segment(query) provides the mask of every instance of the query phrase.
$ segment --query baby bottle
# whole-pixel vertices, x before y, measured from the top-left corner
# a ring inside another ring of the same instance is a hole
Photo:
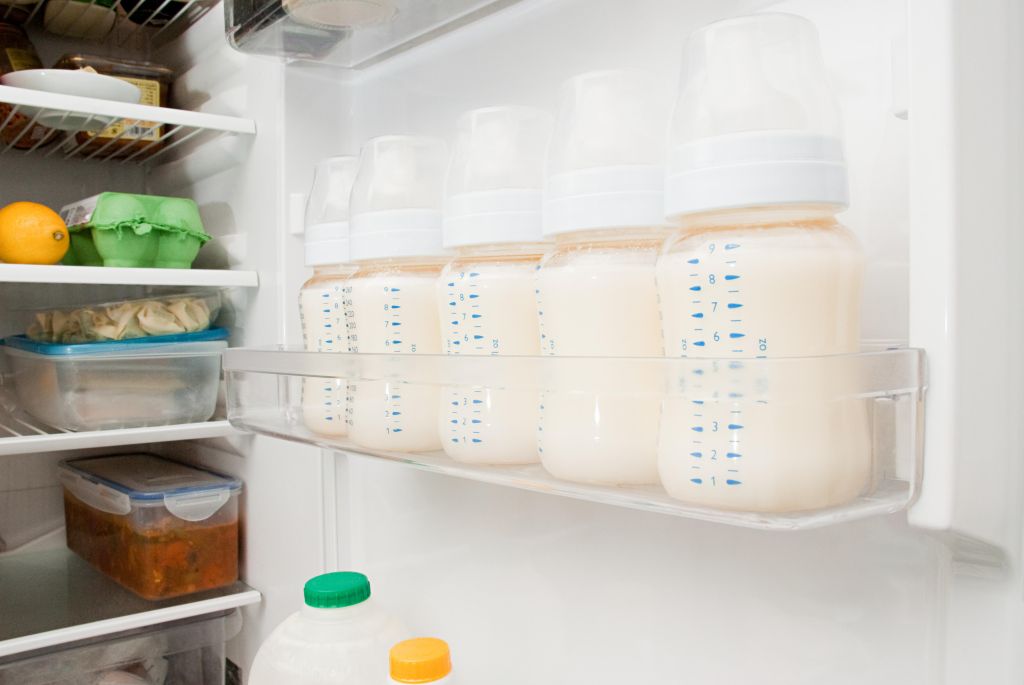
[[[355,270],[349,263],[349,196],[359,160],[353,156],[341,156],[324,159],[316,165],[313,186],[307,203],[305,215],[305,263],[314,269],[313,277],[302,286],[299,297],[300,314],[305,350],[318,352],[349,352],[344,310],[342,305],[344,283]],[[342,379],[308,377],[303,380],[302,395],[302,414],[305,425],[316,434],[343,437],[346,433],[346,382]]]
[[[560,108],[549,152],[544,213],[544,234],[555,239],[555,246],[538,271],[538,309],[543,354],[554,356],[662,357],[663,347],[654,269],[666,233],[663,224],[664,133],[667,114],[655,78],[647,73],[621,70],[586,73],[563,85]],[[571,481],[610,484],[646,484],[658,482],[656,447],[661,395],[659,378],[633,379],[627,392],[611,370],[598,379],[578,376],[567,368],[556,369],[541,400],[539,443],[542,465],[554,476]]]
[[[439,281],[438,300],[445,353],[455,355],[539,355],[540,349],[535,290],[536,272],[546,248],[541,231],[541,194],[544,158],[552,122],[547,113],[527,107],[492,107],[468,112],[459,119],[458,136],[448,176],[444,234],[444,247],[457,249],[457,256],[446,266]],[[444,451],[457,461],[485,464],[517,464],[537,462],[538,392],[526,388],[504,387],[517,381],[511,371],[503,381],[482,385],[448,386],[442,390],[439,425]]]
[[[439,139],[414,136],[385,136],[369,140],[363,147],[351,198],[352,226],[351,239],[352,259],[357,268],[348,281],[345,305],[348,311],[352,352],[398,354],[441,354],[441,342],[436,299],[437,277],[448,260],[442,247],[442,220],[443,184],[446,162],[446,145]],[[398,451],[424,451],[441,449],[437,429],[440,388],[435,386],[406,384],[393,381],[357,381],[349,384],[349,438],[367,448]]]
[[[682,87],[673,119],[666,190],[666,213],[678,228],[658,263],[658,281],[667,356],[733,359],[698,365],[684,382],[686,393],[666,399],[659,450],[659,472],[669,494],[692,504],[761,512],[799,511],[838,505],[853,499],[867,487],[872,466],[866,401],[841,395],[852,384],[848,366],[830,364],[822,371],[769,372],[782,366],[743,359],[839,355],[858,351],[863,256],[854,235],[834,217],[849,204],[838,104],[829,90],[814,24],[789,14],[760,14],[712,24],[695,33],[689,41]]]

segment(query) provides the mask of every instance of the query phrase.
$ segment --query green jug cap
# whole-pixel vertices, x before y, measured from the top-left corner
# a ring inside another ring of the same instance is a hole
[[[356,572],[336,572],[319,575],[311,579],[305,584],[304,591],[305,604],[311,607],[330,609],[347,607],[359,604],[370,598],[371,594],[369,579],[364,575]]]

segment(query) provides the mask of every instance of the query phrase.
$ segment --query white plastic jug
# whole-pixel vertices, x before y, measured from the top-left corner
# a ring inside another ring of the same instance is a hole
[[[401,623],[387,614],[371,601],[369,580],[362,573],[340,572],[320,575],[307,582],[304,589],[305,605],[279,625],[261,646],[254,661],[249,680],[250,685],[382,685],[388,682],[389,647],[409,636]]]

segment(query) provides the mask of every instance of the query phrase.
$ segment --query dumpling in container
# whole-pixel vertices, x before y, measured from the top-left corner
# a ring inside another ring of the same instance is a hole
[[[210,324],[209,310],[204,300],[199,298],[180,298],[168,302],[167,308],[178,320],[187,332],[206,330]]]
[[[88,340],[120,340],[121,332],[115,323],[104,310],[82,309],[77,311],[83,337]]]
[[[26,333],[29,338],[36,341],[49,342],[53,341],[53,326],[52,322],[53,316],[53,312],[48,311],[36,313],[33,321],[28,328]]]
[[[143,337],[147,334],[139,324],[138,316],[143,305],[137,302],[127,302],[119,305],[111,306],[106,308],[106,313],[116,327],[118,340]]]
[[[185,328],[163,303],[156,301],[147,301],[140,309],[138,315],[138,322],[144,332],[149,335],[165,335],[181,333],[185,332]]]

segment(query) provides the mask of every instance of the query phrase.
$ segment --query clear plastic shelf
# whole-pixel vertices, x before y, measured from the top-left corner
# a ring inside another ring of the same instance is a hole
[[[224,367],[228,377],[229,421],[238,428],[298,442],[382,458],[429,471],[496,484],[654,512],[759,529],[790,530],[813,528],[903,510],[915,499],[921,471],[923,404],[926,385],[925,354],[917,349],[876,349],[857,354],[806,358],[722,359],[511,357],[316,353],[284,348],[226,350]],[[558,425],[585,415],[577,411],[552,411],[552,407],[592,407],[613,412],[623,406],[644,408],[629,425],[639,451],[657,448],[662,484],[598,485],[552,477],[540,464],[497,466],[454,461],[443,450],[401,451],[362,444],[314,421],[307,427],[309,404],[322,398],[308,395],[320,378],[348,392],[348,407],[336,409],[353,416],[353,387],[413,397],[436,399],[438,434],[447,441],[445,406],[454,394],[495,399],[509,393],[532,399],[548,414],[538,424],[586,459],[587,441],[577,440],[579,426]]]

